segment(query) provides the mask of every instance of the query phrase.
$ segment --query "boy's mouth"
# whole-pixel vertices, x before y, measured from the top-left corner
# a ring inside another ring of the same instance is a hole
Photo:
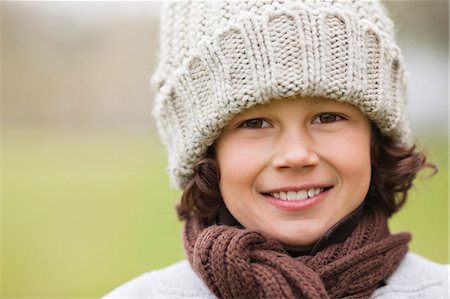
[[[293,190],[287,191],[283,191],[266,193],[262,193],[263,195],[272,197],[283,200],[305,200],[309,198],[311,198],[321,193],[330,189],[332,187],[321,188],[323,187],[319,188],[312,188],[294,191]]]

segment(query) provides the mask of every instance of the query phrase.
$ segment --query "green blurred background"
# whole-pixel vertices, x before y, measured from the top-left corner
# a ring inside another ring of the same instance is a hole
[[[149,270],[165,266],[183,258],[180,233],[181,229],[173,208],[179,195],[178,191],[169,189],[165,173],[166,157],[164,149],[160,144],[150,115],[153,95],[148,83],[157,58],[159,2],[1,2],[1,39],[2,122],[1,137],[2,170],[0,292],[3,298],[97,298],[124,282]],[[439,174],[429,179],[426,170],[418,179],[405,208],[391,220],[392,231],[408,230],[413,232],[412,250],[438,262],[448,262],[448,122],[447,118],[448,52],[448,1],[386,2],[392,17],[397,21],[399,41],[404,50],[410,73],[410,115],[420,147],[427,149],[431,158],[440,168]]]

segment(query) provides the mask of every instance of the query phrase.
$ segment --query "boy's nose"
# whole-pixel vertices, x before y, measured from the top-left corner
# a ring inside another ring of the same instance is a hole
[[[273,157],[273,166],[277,169],[302,169],[306,167],[311,167],[317,165],[319,161],[319,157],[314,148],[314,143],[309,137],[304,134],[291,134],[281,137],[275,147],[275,153]]]

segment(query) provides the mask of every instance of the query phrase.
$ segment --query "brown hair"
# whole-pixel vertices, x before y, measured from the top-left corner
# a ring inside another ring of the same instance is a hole
[[[409,148],[398,147],[392,138],[382,135],[380,131],[376,126],[372,124],[371,154],[372,172],[370,187],[365,199],[366,204],[380,207],[389,216],[399,210],[404,204],[407,198],[407,192],[412,187],[413,181],[420,170],[426,167],[433,169],[433,174],[437,173],[437,167],[433,164],[427,162],[426,156],[423,152],[416,150],[416,145]],[[210,224],[225,206],[222,199],[219,188],[220,170],[214,154],[214,146],[211,146],[203,158],[198,161],[194,169],[194,174],[185,187],[180,202],[177,206],[177,212],[180,219],[184,220],[191,216],[198,216]]]

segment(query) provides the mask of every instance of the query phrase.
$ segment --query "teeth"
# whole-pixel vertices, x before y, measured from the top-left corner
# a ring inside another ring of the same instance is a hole
[[[307,191],[305,190],[301,190],[297,192],[297,200],[303,200],[307,198],[308,196]]]
[[[292,191],[288,191],[286,192],[282,191],[278,193],[272,193],[271,195],[276,198],[284,200],[303,200],[314,196],[322,192],[324,188],[311,188],[307,190]]]
[[[297,192],[293,191],[288,191],[287,194],[287,199],[290,200],[297,200]]]

